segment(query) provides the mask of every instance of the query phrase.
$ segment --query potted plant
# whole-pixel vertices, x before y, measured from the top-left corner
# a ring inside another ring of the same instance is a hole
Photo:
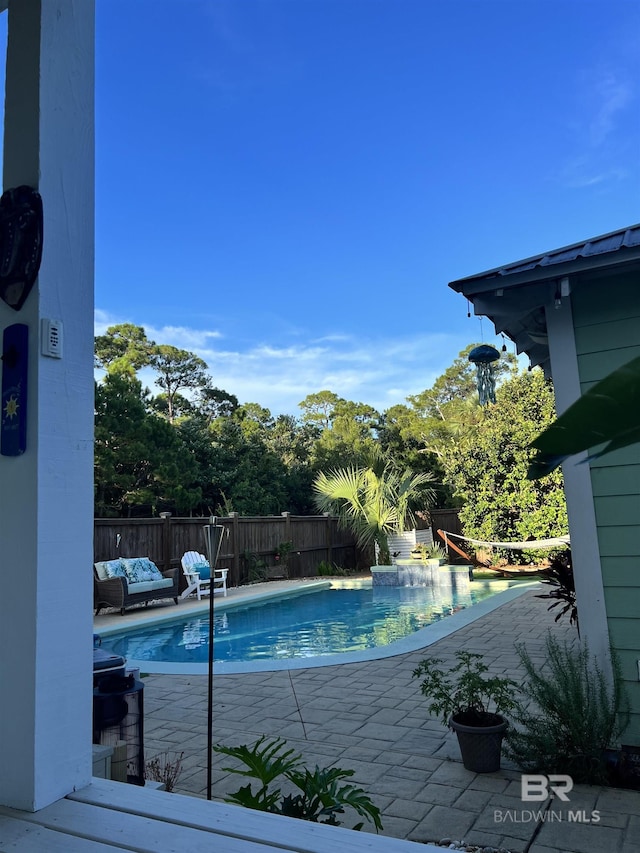
[[[428,710],[441,718],[442,722],[456,732],[465,769],[478,773],[495,772],[500,768],[502,740],[508,725],[502,714],[515,708],[518,704],[515,696],[519,686],[512,679],[496,676],[487,676],[488,668],[480,654],[460,650],[455,654],[459,662],[451,668],[444,668],[442,659],[428,658],[421,661],[413,673],[413,678],[422,678],[421,691],[429,701]]]
[[[320,511],[337,515],[342,526],[352,530],[360,547],[366,548],[374,546],[376,553],[376,564],[389,565],[391,561],[388,537],[414,526],[413,508],[417,505],[427,509],[435,501],[435,492],[430,485],[433,481],[433,475],[427,472],[414,473],[410,471],[400,472],[392,461],[380,454],[373,454],[364,467],[352,467],[319,473],[313,483],[315,504]]]
[[[418,559],[428,564],[439,565],[444,565],[448,559],[446,551],[440,545],[432,543],[433,544],[417,544],[412,550],[410,556],[414,559]]]

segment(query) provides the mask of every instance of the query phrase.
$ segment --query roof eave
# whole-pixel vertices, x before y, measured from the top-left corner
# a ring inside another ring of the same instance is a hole
[[[640,247],[623,247],[617,250],[596,255],[591,255],[560,263],[550,263],[543,265],[538,262],[536,266],[516,272],[511,272],[503,266],[482,273],[452,281],[448,284],[453,290],[467,296],[492,290],[502,289],[555,280],[577,273],[640,263]],[[525,260],[511,266],[525,267],[529,261]],[[537,259],[530,259],[532,263]]]

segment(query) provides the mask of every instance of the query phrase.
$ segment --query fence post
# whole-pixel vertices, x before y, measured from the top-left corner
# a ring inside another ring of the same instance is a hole
[[[233,558],[233,572],[234,584],[236,587],[240,585],[240,564],[239,541],[239,514],[236,512],[232,512],[228,514],[231,521],[231,542]]]
[[[333,560],[333,542],[332,531],[333,533],[332,518],[328,512],[324,514],[326,521],[326,532],[325,536],[326,540],[327,560],[328,564],[332,566]]]
[[[163,512],[159,514],[163,521],[163,571],[168,571],[171,567],[171,553],[172,549],[171,532],[171,512]]]
[[[291,542],[293,546],[291,535],[291,513],[287,511],[280,514],[284,519],[284,534],[282,542]],[[289,577],[291,573],[290,565],[290,561],[293,556],[293,552],[290,552],[287,558],[287,577]]]
[[[281,514],[285,521],[285,527],[283,539],[284,542],[291,541],[291,512],[282,512]]]

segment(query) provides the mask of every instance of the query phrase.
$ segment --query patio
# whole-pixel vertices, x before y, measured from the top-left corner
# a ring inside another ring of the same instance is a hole
[[[37,812],[26,812],[0,806],[0,848],[67,853],[118,849],[156,853],[175,850],[204,851],[219,849],[229,853],[265,853],[277,850],[293,853],[324,853],[333,847],[346,853],[400,853],[443,849],[428,842],[465,842],[465,850],[526,853],[636,853],[640,834],[640,795],[637,791],[576,785],[564,810],[558,800],[532,804],[527,818],[520,795],[520,773],[505,762],[499,773],[478,775],[464,770],[452,735],[437,722],[426,718],[424,703],[410,675],[425,649],[383,660],[305,669],[218,676],[214,678],[214,739],[229,746],[254,742],[262,734],[284,736],[309,764],[334,765],[356,771],[352,781],[362,786],[382,812],[383,833],[356,832],[254,811],[223,803],[225,795],[244,781],[220,769],[228,761],[216,755],[213,782],[214,802],[206,801],[206,676],[150,675],[145,676],[145,745],[147,758],[161,751],[186,753],[175,795],[100,779]],[[514,646],[520,640],[541,660],[547,628],[560,637],[576,636],[566,621],[556,625],[544,602],[530,591],[429,646],[429,652],[450,660],[458,648],[472,648],[484,653],[494,672],[517,675],[518,660]],[[174,607],[164,605],[130,612],[124,617],[105,615],[96,620],[96,630],[114,620],[119,623],[166,616]],[[587,816],[598,809],[598,822],[570,819],[569,811]],[[239,597],[253,594],[255,589],[229,591]],[[197,609],[197,605],[186,601],[180,609]]]
[[[600,850],[633,853],[640,835],[640,794],[635,791],[577,785],[571,793],[570,810],[600,811],[599,823],[569,822],[567,810],[552,822],[543,818],[518,821],[523,809],[519,771],[504,762],[500,773],[478,775],[463,769],[454,736],[427,715],[412,672],[425,650],[377,661],[297,670],[216,676],[214,680],[214,740],[229,746],[255,742],[261,734],[285,737],[309,765],[333,765],[357,771],[352,781],[362,786],[382,812],[383,836],[420,842],[438,842],[446,838],[481,847],[501,848],[518,853],[595,853]],[[145,679],[145,744],[147,757],[163,751],[184,752],[183,770],[176,789],[199,798],[206,797],[206,678],[201,676],[149,675]],[[451,661],[456,648],[469,648],[484,653],[494,672],[515,674],[519,663],[514,643],[523,641],[534,659],[542,656],[547,628],[560,637],[576,636],[566,619],[556,624],[545,603],[529,592],[431,646],[428,651]],[[221,800],[244,781],[220,768],[230,760],[214,756],[213,797]],[[530,804],[537,810],[561,811],[557,802]]]

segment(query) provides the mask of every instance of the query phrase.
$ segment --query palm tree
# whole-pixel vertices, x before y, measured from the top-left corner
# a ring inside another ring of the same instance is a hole
[[[401,473],[390,460],[378,455],[365,467],[350,467],[332,470],[327,474],[320,472],[313,483],[314,501],[319,511],[337,515],[341,525],[352,530],[359,546],[365,548],[377,544],[379,551],[376,559],[382,564],[388,564],[390,559],[387,535],[402,532],[415,523],[413,509],[419,504],[420,508],[427,509],[435,503],[435,490],[427,485],[433,482],[433,475],[427,472],[413,473],[409,470]]]

